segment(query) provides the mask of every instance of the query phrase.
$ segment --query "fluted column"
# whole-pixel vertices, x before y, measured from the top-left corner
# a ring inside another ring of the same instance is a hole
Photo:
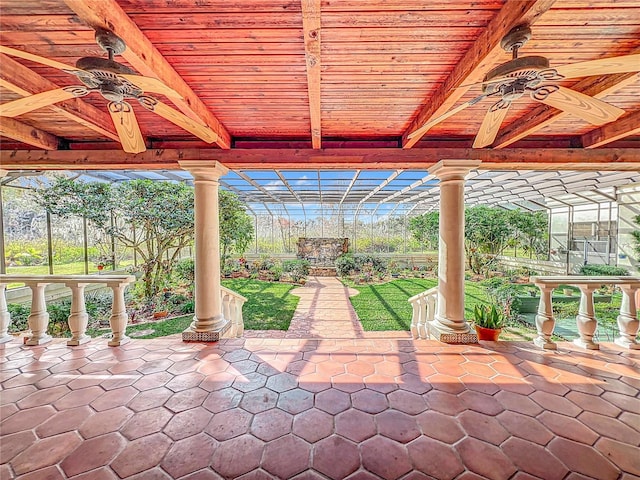
[[[470,328],[464,317],[464,280],[465,262],[464,239],[464,180],[470,170],[479,166],[481,162],[468,160],[442,160],[428,171],[440,180],[439,250],[438,279],[438,296],[436,316],[434,322],[428,322],[430,335],[445,343],[477,343],[476,333],[471,333]]]
[[[180,165],[194,176],[195,196],[194,206],[195,218],[195,311],[194,320],[188,329],[183,332],[183,341],[218,341],[229,326],[229,320],[224,317],[222,310],[220,274],[220,250],[218,194],[219,178],[227,173],[228,169],[218,162],[182,161]]]

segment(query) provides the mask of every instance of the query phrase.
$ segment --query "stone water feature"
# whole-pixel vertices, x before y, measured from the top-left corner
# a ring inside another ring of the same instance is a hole
[[[311,263],[310,274],[318,276],[336,276],[335,261],[338,256],[348,252],[349,238],[299,238],[297,245],[298,249],[297,254],[297,258],[307,260]]]

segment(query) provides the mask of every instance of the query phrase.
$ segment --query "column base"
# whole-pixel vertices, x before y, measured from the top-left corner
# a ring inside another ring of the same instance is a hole
[[[88,335],[84,335],[76,339],[71,339],[67,341],[67,346],[77,346],[90,342],[92,338]]]
[[[113,347],[115,347],[123,345],[130,342],[131,340],[130,338],[123,334],[120,338],[116,339],[115,338],[108,341],[108,346]]]
[[[37,337],[24,337],[26,338],[25,345],[30,346],[35,346],[44,344],[52,341],[52,337],[47,334],[45,334],[41,336],[36,338]]]
[[[596,343],[592,341],[587,341],[580,339],[574,339],[573,342],[575,345],[581,348],[589,350],[599,350],[600,348],[599,344]]]
[[[199,331],[193,330],[189,328],[182,332],[182,340],[185,342],[218,342],[222,337],[231,327],[231,322],[227,322],[222,328],[215,330]]]
[[[557,344],[549,340],[547,340],[541,337],[538,337],[534,339],[533,343],[538,347],[545,350],[557,350]]]
[[[6,335],[1,337],[0,338],[0,344],[6,343],[12,341],[15,337],[11,335]]]
[[[478,343],[478,339],[477,334],[471,331],[463,332],[465,331],[458,332],[441,329],[431,322],[427,327],[429,336],[440,342],[450,344],[474,344]]]
[[[627,349],[636,350],[640,350],[640,344],[635,341],[630,341],[629,339],[622,337],[617,338],[613,341],[617,345]]]

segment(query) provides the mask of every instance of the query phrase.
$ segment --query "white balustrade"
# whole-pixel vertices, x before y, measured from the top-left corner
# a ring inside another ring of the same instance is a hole
[[[640,345],[636,339],[640,326],[638,318],[635,297],[640,288],[640,278],[636,277],[612,276],[535,276],[530,278],[530,282],[535,284],[540,290],[541,297],[535,321],[538,335],[533,344],[544,349],[554,349],[558,347],[551,339],[555,325],[552,306],[552,291],[561,284],[577,286],[581,292],[581,296],[578,314],[576,320],[580,338],[573,341],[576,345],[588,349],[598,349],[599,345],[592,340],[597,327],[597,319],[595,315],[593,292],[602,285],[616,285],[622,290],[622,300],[617,322],[620,334],[615,343],[625,348],[634,349],[640,349]]]
[[[10,315],[8,311],[5,293],[7,285],[11,283],[23,283],[31,289],[32,293],[31,312],[28,318],[28,324],[31,334],[26,341],[26,345],[38,345],[51,341],[51,336],[47,334],[49,318],[46,308],[45,287],[50,284],[57,283],[63,284],[71,289],[72,297],[71,313],[68,318],[69,326],[73,337],[66,343],[71,346],[76,346],[87,342],[91,339],[86,333],[88,318],[86,310],[84,293],[86,285],[93,284],[105,284],[113,290],[112,311],[110,323],[114,337],[107,343],[111,346],[118,346],[129,341],[125,334],[128,318],[125,307],[124,292],[127,286],[136,280],[134,276],[126,275],[56,275],[39,276],[9,275],[2,274],[0,278],[0,343],[6,342],[14,338],[7,333],[10,322]]]
[[[437,301],[438,287],[433,287],[408,299],[408,302],[412,305],[413,311],[411,325],[411,331],[413,338],[422,339],[428,339],[429,335],[428,322],[434,321],[437,307]]]
[[[222,336],[224,338],[233,338],[242,337],[244,330],[244,323],[242,311],[242,308],[247,299],[241,295],[225,287],[221,287],[222,312],[224,318],[229,320],[230,326]]]

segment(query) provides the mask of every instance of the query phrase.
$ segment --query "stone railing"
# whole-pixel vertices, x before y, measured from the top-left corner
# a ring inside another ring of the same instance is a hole
[[[233,338],[242,337],[244,330],[244,324],[242,310],[243,306],[247,299],[241,295],[225,287],[221,287],[222,313],[224,318],[230,320],[230,328],[223,334],[223,338]]]
[[[412,306],[413,311],[411,325],[411,331],[413,338],[422,339],[428,339],[429,335],[428,322],[434,321],[437,305],[437,298],[438,288],[434,287],[407,299]]]
[[[616,285],[622,290],[622,300],[617,322],[621,334],[614,342],[624,348],[635,349],[640,349],[640,345],[636,339],[640,325],[637,315],[637,310],[634,298],[640,286],[640,278],[636,277],[612,276],[535,276],[530,278],[530,282],[535,284],[540,290],[541,296],[537,314],[535,319],[538,335],[534,341],[535,345],[544,349],[557,349],[556,344],[550,340],[555,326],[552,305],[552,291],[562,284],[576,286],[580,289],[581,295],[578,314],[576,320],[580,338],[573,341],[576,345],[588,349],[598,349],[599,345],[592,340],[597,327],[597,321],[594,308],[594,291],[604,285]]]
[[[118,346],[129,341],[125,334],[128,317],[125,307],[124,291],[129,284],[135,281],[135,277],[128,275],[58,275],[36,276],[14,275],[0,275],[0,343],[10,341],[13,337],[7,333],[10,321],[5,292],[8,284],[13,283],[23,283],[30,288],[32,293],[31,310],[28,320],[28,324],[31,334],[26,340],[27,345],[38,345],[51,341],[51,336],[47,334],[49,315],[46,308],[45,287],[50,284],[63,284],[71,289],[72,297],[71,313],[68,319],[72,337],[66,344],[74,347],[92,340],[86,333],[88,321],[88,316],[85,305],[84,288],[90,284],[105,284],[113,290],[112,311],[109,321],[113,336],[108,342],[109,346]]]

